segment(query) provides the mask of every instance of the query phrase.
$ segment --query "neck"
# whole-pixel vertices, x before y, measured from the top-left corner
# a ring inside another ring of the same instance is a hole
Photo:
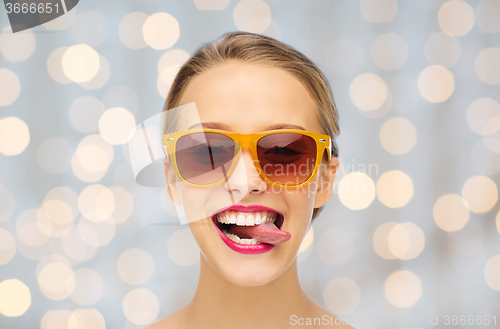
[[[196,293],[191,303],[187,305],[185,322],[191,328],[273,328],[282,328],[289,327],[291,315],[305,314],[312,303],[302,290],[299,284],[296,259],[292,264],[279,278],[263,286],[249,287],[238,286],[228,281],[215,272],[203,255],[200,256],[200,276]]]

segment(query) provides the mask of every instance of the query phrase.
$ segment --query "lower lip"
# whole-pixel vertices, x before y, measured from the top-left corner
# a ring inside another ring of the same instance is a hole
[[[217,226],[214,221],[214,224],[221,238],[225,243],[228,247],[237,252],[244,254],[257,254],[264,253],[272,249],[275,246],[271,244],[265,244],[261,243],[252,245],[240,244],[233,241],[226,236]]]

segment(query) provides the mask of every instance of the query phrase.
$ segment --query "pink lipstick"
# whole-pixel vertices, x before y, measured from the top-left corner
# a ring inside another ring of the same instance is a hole
[[[257,205],[246,206],[240,205],[232,205],[219,210],[212,215],[212,219],[221,238],[227,246],[233,250],[243,254],[258,254],[266,252],[272,249],[274,245],[283,243],[289,240],[291,237],[290,233],[281,230],[284,223],[284,215],[280,212],[268,207]],[[244,213],[255,213],[251,215],[242,216],[237,212]],[[226,212],[219,220],[217,215],[223,212]],[[240,243],[240,239],[249,243]],[[238,216],[238,224],[236,224],[236,216]]]

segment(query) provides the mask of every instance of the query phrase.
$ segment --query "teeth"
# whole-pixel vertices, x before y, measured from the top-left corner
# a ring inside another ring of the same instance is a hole
[[[274,223],[276,219],[276,213],[264,211],[258,212],[249,213],[245,213],[230,211],[232,212],[223,212],[217,215],[218,222],[225,224],[235,224],[239,226],[251,226],[263,224],[268,223]]]
[[[245,226],[246,224],[246,222],[245,217],[241,214],[239,214],[237,218],[236,225],[241,226]]]
[[[237,243],[242,244],[246,244],[251,245],[256,244],[259,242],[254,238],[248,239],[244,238],[240,238],[236,235],[230,233],[224,230],[223,233],[231,240]]]
[[[254,216],[252,215],[248,215],[246,218],[246,226],[251,226],[255,225],[254,218]]]

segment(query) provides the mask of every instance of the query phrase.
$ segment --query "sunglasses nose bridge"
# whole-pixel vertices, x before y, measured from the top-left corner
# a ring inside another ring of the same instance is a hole
[[[261,175],[257,164],[258,160],[253,157],[252,145],[241,145],[237,146],[238,150],[235,161],[236,161],[234,169],[229,178],[231,189],[237,189],[241,191],[246,191],[250,192],[255,190],[264,191],[267,187],[266,182]]]

